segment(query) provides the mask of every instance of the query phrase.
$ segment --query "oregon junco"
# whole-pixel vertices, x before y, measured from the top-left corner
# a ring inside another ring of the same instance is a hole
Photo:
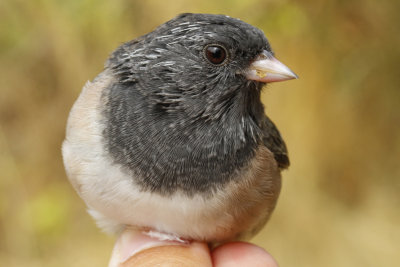
[[[62,151],[68,176],[75,189],[88,206],[90,214],[95,218],[99,226],[107,231],[118,231],[128,226],[164,238],[221,242],[236,239],[245,239],[255,234],[267,221],[276,204],[281,185],[280,171],[289,165],[286,147],[276,127],[265,114],[260,98],[262,88],[266,83],[297,78],[295,74],[275,58],[268,42],[262,31],[242,21],[222,15],[196,14],[182,14],[160,26],[152,32],[122,45],[114,51],[106,63],[104,71],[85,85],[69,116],[66,135]]]

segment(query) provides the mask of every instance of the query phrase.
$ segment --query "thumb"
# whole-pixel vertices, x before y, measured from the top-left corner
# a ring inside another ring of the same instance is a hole
[[[193,242],[189,244],[171,241],[164,241],[150,237],[134,230],[126,229],[120,236],[115,244],[109,264],[109,267],[153,266],[181,266],[210,267],[212,266],[209,248],[205,243]]]

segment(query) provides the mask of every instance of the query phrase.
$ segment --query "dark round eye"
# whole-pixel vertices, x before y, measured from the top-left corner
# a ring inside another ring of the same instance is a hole
[[[225,48],[219,45],[210,45],[206,47],[205,48],[204,50],[205,56],[209,62],[215,65],[220,65],[225,62],[225,61],[227,57],[227,53]]]

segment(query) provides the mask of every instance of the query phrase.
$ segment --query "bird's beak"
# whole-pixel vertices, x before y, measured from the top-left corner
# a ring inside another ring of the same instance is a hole
[[[245,72],[245,75],[247,79],[266,83],[273,82],[283,81],[292,79],[296,79],[299,77],[285,65],[279,61],[268,51],[265,51],[259,55],[255,60],[248,68]]]

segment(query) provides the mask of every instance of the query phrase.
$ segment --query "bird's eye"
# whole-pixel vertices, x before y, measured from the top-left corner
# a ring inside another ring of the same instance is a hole
[[[226,49],[222,46],[213,44],[214,45],[209,45],[205,47],[204,52],[206,59],[211,63],[215,65],[220,65],[224,63],[226,61],[227,57],[227,53]]]

